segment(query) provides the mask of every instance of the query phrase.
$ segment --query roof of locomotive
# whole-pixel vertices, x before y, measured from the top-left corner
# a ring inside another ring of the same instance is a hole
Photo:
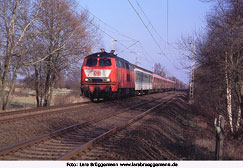
[[[104,52],[96,52],[98,53],[94,53],[85,57],[86,58],[91,58],[104,57],[102,58],[106,57],[117,58],[124,61],[125,62],[129,62],[127,63],[132,64],[130,62],[122,58],[117,56],[116,54]]]
[[[98,53],[94,53],[90,55],[86,56],[86,58],[95,57],[110,57],[117,58],[117,55],[111,53],[103,52],[96,52]]]

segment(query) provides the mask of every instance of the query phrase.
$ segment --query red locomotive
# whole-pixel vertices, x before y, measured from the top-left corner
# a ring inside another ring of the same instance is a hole
[[[101,52],[92,54],[86,57],[85,58],[81,70],[81,91],[84,96],[88,97],[92,100],[96,99],[98,100],[101,98],[105,99],[114,98],[118,98],[126,96],[133,96],[135,93],[140,94],[144,94],[154,92],[162,91],[172,89],[175,87],[175,82],[161,77],[152,73],[152,72],[132,64],[114,54],[114,50],[110,52],[112,53],[108,53],[103,50]]]
[[[127,61],[115,55],[114,52],[108,53],[104,51],[97,53],[85,57],[81,71],[81,93],[92,100],[102,98],[108,99],[114,97],[120,98],[121,96],[130,95],[130,96],[134,94],[134,87],[135,89],[134,80],[134,76],[133,65]]]

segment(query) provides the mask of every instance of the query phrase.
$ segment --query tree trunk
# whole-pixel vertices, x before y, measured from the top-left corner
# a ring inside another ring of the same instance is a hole
[[[232,98],[231,89],[228,82],[229,82],[227,78],[227,77],[226,75],[226,79],[227,87],[226,85],[227,89],[226,87],[227,92],[226,90],[227,94],[226,92],[227,96],[226,94],[227,98],[227,114],[228,112],[229,121],[232,134],[233,132],[233,128],[232,113]]]
[[[52,74],[49,66],[48,69],[48,70],[45,83],[44,98],[44,102],[43,106],[45,106],[45,107],[50,105],[49,102],[50,96],[50,92],[51,82]]]
[[[227,55],[226,53],[225,66],[225,73],[226,87],[226,91],[227,107],[227,111],[229,119],[229,121],[232,134],[233,132],[233,128],[232,113],[232,99],[231,101],[232,97],[231,84],[229,77],[227,65],[228,61],[227,63]]]
[[[50,90],[49,105],[50,105],[52,100],[53,92],[53,91],[55,84],[56,77],[54,73],[52,78]]]
[[[17,75],[19,68],[20,67],[16,67],[15,72],[14,70],[13,78],[11,82],[11,86],[6,98],[4,103],[3,106],[3,110],[6,110],[8,108],[10,101],[9,102],[12,92],[13,94],[14,87],[15,89],[15,84],[17,76]]]
[[[39,81],[39,75],[38,70],[36,65],[34,65],[35,73],[35,85],[36,99],[36,103],[37,107],[38,107],[42,106],[40,104],[39,96],[40,98],[40,89],[39,84],[40,86]]]
[[[240,126],[241,120],[241,104],[239,104],[238,110],[238,114],[236,127],[236,131],[238,131]]]
[[[9,72],[10,65],[11,61],[11,57],[9,55],[7,56],[6,57],[4,67],[2,81],[1,79],[2,86],[1,84],[0,97],[1,101],[0,102],[0,107],[3,111],[4,110],[5,102],[5,92],[7,81],[8,76]]]
[[[238,102],[237,100],[238,106],[238,111],[236,125],[236,131],[239,131],[239,129],[241,122],[241,115],[242,111],[241,113],[242,109],[241,111],[242,105],[242,82],[238,82],[236,85],[236,89],[235,90],[237,96]]]
[[[1,98],[3,93],[2,92],[2,65],[0,62],[0,80],[1,78],[0,83],[0,112],[2,108],[1,109],[2,105],[2,101]]]
[[[52,98],[53,90],[55,85],[55,81],[56,79],[55,74],[51,74],[49,78],[48,87],[47,85],[48,89],[46,93],[45,92],[44,106],[50,106]]]

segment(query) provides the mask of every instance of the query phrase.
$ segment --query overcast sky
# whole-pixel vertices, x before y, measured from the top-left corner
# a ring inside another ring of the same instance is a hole
[[[211,11],[212,3],[204,3],[198,0],[120,0],[77,0],[80,9],[85,8],[89,11],[95,22],[100,28],[100,34],[102,35],[102,39],[100,39],[100,45],[93,52],[98,52],[100,48],[105,48],[108,52],[113,46],[119,56],[135,64],[137,60],[141,63],[138,65],[151,71],[153,64],[158,63],[165,67],[169,74],[176,77],[184,82],[188,83],[189,79],[189,75],[188,70],[183,69],[180,63],[183,58],[183,52],[178,52],[176,44],[181,38],[181,36],[194,36],[195,31],[204,31],[206,24],[206,14]],[[171,43],[169,46],[167,42]]]

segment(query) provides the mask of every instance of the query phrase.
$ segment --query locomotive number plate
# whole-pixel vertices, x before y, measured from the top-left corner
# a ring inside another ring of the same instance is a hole
[[[99,70],[94,70],[93,73],[94,76],[101,76],[101,71]]]

